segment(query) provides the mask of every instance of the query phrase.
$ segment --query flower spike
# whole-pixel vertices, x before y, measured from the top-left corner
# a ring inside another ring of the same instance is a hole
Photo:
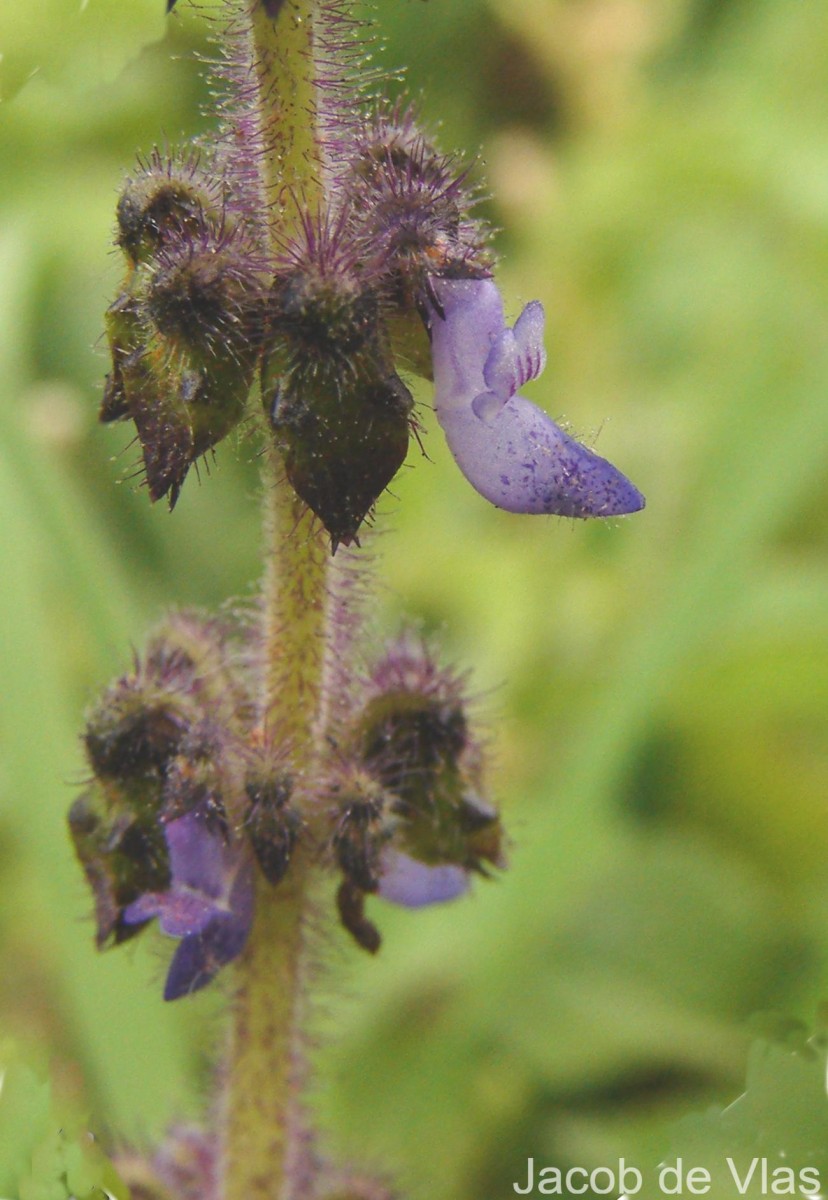
[[[512,330],[505,325],[501,295],[495,283],[487,279],[448,280],[434,277],[431,281],[432,298],[427,307],[432,342],[435,411],[457,464],[472,486],[495,506],[517,513],[550,514],[580,518],[620,516],[643,509],[644,497],[620,471],[561,429],[547,414],[516,392],[526,382],[540,375],[545,365],[542,307],[537,301],[527,305]]]
[[[499,814],[480,796],[483,762],[482,748],[470,722],[463,678],[440,666],[425,643],[407,634],[390,646],[365,681],[364,705],[352,714],[351,727],[344,730],[342,748],[352,767],[348,771],[344,759],[329,791],[337,824],[330,848],[344,879],[336,898],[342,923],[362,948],[375,954],[380,944],[379,934],[364,912],[365,896],[374,894],[400,906],[416,908],[452,901],[468,891],[472,873],[487,877],[491,867],[505,867]]]
[[[385,71],[372,65],[373,24],[355,0],[220,0],[210,93],[220,127],[182,152],[153,150],[125,179],[117,202],[115,240],[122,266],[121,286],[105,317],[110,358],[99,420],[134,425],[148,497],[174,507],[190,470],[251,416],[251,390],[263,411],[266,563],[259,605],[217,618],[172,613],[88,714],[82,742],[90,779],[69,812],[69,834],[93,895],[96,944],[102,949],[129,941],[152,922],[173,943],[163,992],[168,1002],[204,989],[226,967],[233,1029],[207,1126],[175,1128],[155,1153],[118,1156],[136,1200],[401,1200],[390,1184],[354,1168],[338,1169],[321,1155],[307,1102],[311,990],[325,900],[358,948],[376,955],[383,941],[372,910],[388,903],[413,909],[454,902],[507,867],[507,836],[486,789],[486,750],[465,676],[441,665],[431,645],[410,630],[380,650],[365,609],[368,555],[351,550],[403,465],[419,427],[407,372],[434,382],[436,413],[460,469],[482,496],[508,511],[590,517],[619,515],[643,508],[643,496],[612,465],[575,440],[520,394],[546,367],[543,306],[533,301],[507,326],[474,163],[442,152],[404,100],[382,99]],[[172,15],[179,0],[153,0]]]

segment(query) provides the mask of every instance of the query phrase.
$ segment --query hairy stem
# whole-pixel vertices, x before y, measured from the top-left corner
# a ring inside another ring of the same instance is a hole
[[[321,186],[321,153],[319,140],[315,34],[317,29],[319,0],[288,0],[275,22],[267,16],[263,5],[256,0],[244,0],[251,8],[249,39],[251,64],[256,84],[256,112],[261,142],[261,179],[265,204],[270,215],[272,231],[276,240],[295,211],[295,200],[301,197],[309,206],[318,199]]]
[[[287,878],[276,888],[259,878],[256,916],[247,949],[239,964],[225,1090],[222,1200],[289,1200],[310,1192],[312,1156],[300,1108],[306,1073],[302,1037],[308,945],[307,913],[314,875],[308,851],[294,856]],[[285,477],[277,450],[265,457],[264,484],[266,560],[263,605],[264,670],[261,703],[261,734],[287,748],[294,782],[293,806],[299,809],[311,841],[317,819],[310,780],[321,740],[322,685],[327,638],[329,552],[323,532],[298,500]],[[321,191],[314,48],[316,0],[288,0],[275,23],[255,0],[245,0],[249,7],[249,41],[261,146],[261,193],[268,210],[274,251],[295,220],[297,197],[307,205],[318,203]]]

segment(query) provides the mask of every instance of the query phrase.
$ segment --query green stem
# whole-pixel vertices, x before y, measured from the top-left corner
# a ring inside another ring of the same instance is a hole
[[[295,854],[286,877],[275,889],[261,876],[257,882],[256,914],[248,945],[238,967],[224,1093],[223,1200],[281,1200],[302,1195],[310,1167],[308,1138],[301,1108],[306,1078],[303,1029],[308,949],[307,911],[312,899],[314,872],[309,852]],[[265,649],[267,666],[262,705],[264,729],[288,746],[294,781],[292,803],[304,816],[308,840],[314,836],[313,792],[307,785],[317,757],[325,635],[328,548],[314,532],[288,485],[272,477],[265,487],[269,549],[264,594]]]
[[[301,1000],[306,946],[304,923],[308,872],[292,870],[277,890],[259,879],[256,918],[245,955],[238,967],[231,1039],[224,1086],[222,1200],[280,1200],[298,1194],[298,1177],[303,1175],[300,1098],[305,1071],[299,1036],[302,1024]]]
[[[296,853],[286,879],[276,888],[258,879],[256,916],[247,948],[239,963],[224,1091],[222,1200],[285,1200],[309,1192],[311,1156],[301,1110],[306,1071],[303,1044],[305,978],[308,950],[307,912],[315,874],[308,849]],[[310,782],[321,741],[322,686],[327,638],[329,551],[323,532],[294,494],[274,448],[267,456],[264,476],[266,561],[263,602],[264,670],[260,731],[286,748],[294,781],[293,803],[304,820],[309,842],[318,821]],[[315,0],[288,0],[276,22],[267,18],[262,5],[248,1],[251,57],[257,82],[260,129],[263,147],[261,189],[271,220],[271,238],[274,251],[296,217],[294,201],[298,195],[311,206],[321,193],[314,60]]]
[[[257,85],[257,111],[263,152],[260,159],[262,188],[277,246],[279,233],[284,231],[294,213],[295,199],[300,196],[309,207],[319,198],[321,187],[321,151],[319,147],[315,41],[319,0],[288,0],[276,22],[267,17],[263,5],[256,0],[245,0],[250,10],[250,59]]]

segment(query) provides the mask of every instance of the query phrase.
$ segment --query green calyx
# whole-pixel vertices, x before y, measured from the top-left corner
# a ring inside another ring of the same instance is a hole
[[[147,162],[141,163],[133,178],[127,180],[122,190],[116,209],[117,226],[116,243],[122,250],[128,263],[134,266],[150,260],[172,235],[198,235],[206,229],[220,227],[224,206],[221,188],[196,158],[166,160],[155,150]]]
[[[283,457],[286,475],[297,494],[320,519],[331,537],[332,548],[355,541],[361,525],[406,459],[414,404],[410,393],[396,373],[377,304],[369,289],[361,289],[351,278],[335,279],[308,270],[276,282],[269,304],[270,318],[262,367],[262,399],[268,419]]]
[[[365,701],[352,726],[350,737],[365,768],[383,787],[397,821],[394,847],[429,865],[450,864],[485,873],[485,864],[503,866],[501,828],[497,812],[482,798],[483,752],[469,715],[471,707],[462,677],[439,665],[426,644],[409,634],[391,645],[374,667]]]
[[[245,827],[260,869],[270,884],[277,885],[285,876],[302,829],[302,820],[290,804],[291,782],[287,776],[278,774],[267,778],[254,773],[249,774],[244,787],[249,806],[245,819]]]
[[[166,824],[197,809],[223,825],[238,808],[240,759],[237,747],[252,707],[245,679],[227,667],[231,627],[184,612],[169,615],[150,639],[145,654],[135,662],[133,670],[112,683],[89,714],[83,740],[92,778],[86,791],[73,803],[68,820],[71,839],[94,897],[98,948],[119,944],[135,934],[143,925],[124,921],[125,908],[144,894],[164,891],[170,884],[169,856],[165,834]]]
[[[352,378],[342,380],[325,376],[304,384],[290,378],[270,384],[265,396],[270,402],[270,422],[283,455],[287,477],[297,494],[322,521],[331,538],[332,548],[355,541],[360,527],[405,460],[408,448],[412,402],[408,389],[384,363],[364,358]]]
[[[124,804],[116,804],[103,788],[95,787],[74,801],[68,816],[69,830],[77,857],[84,871],[94,899],[96,924],[96,942],[99,949],[119,944],[136,934],[142,926],[125,922],[122,916],[126,907],[146,892],[162,891],[168,886],[170,877],[167,849],[161,826],[152,821],[135,817]]]
[[[219,187],[205,177],[196,163],[164,163],[157,155],[136,179],[128,182],[119,201],[117,242],[124,254],[127,270],[122,292],[107,312],[106,325],[112,363],[100,412],[101,421],[133,420],[141,443],[147,485],[152,501],[167,496],[172,509],[191,465],[228,435],[242,420],[261,341],[265,270],[254,239],[227,208]]]

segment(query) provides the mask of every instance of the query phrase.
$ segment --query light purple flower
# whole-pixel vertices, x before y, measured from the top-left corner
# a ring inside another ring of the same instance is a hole
[[[465,893],[469,886],[468,872],[459,866],[449,864],[429,865],[400,852],[386,848],[380,857],[380,880],[378,893],[382,898],[402,906],[416,908],[452,900]]]
[[[168,823],[165,832],[170,857],[171,885],[166,892],[145,894],[125,909],[124,921],[136,925],[157,916],[162,933],[182,939],[173,957],[165,984],[164,999],[172,1000],[199,990],[211,981],[221,967],[239,955],[246,943],[253,917],[253,871],[250,857],[240,843],[228,842],[219,830],[211,829],[203,814],[194,812]]]
[[[640,510],[645,504],[643,496],[615,467],[567,434],[544,412],[517,393],[520,386],[542,374],[546,359],[543,343],[544,314],[540,302],[528,303],[512,330],[506,326],[500,292],[492,279],[432,279],[430,312],[435,410],[457,465],[477,491],[496,506],[512,512],[557,515],[582,518],[619,516]]]

